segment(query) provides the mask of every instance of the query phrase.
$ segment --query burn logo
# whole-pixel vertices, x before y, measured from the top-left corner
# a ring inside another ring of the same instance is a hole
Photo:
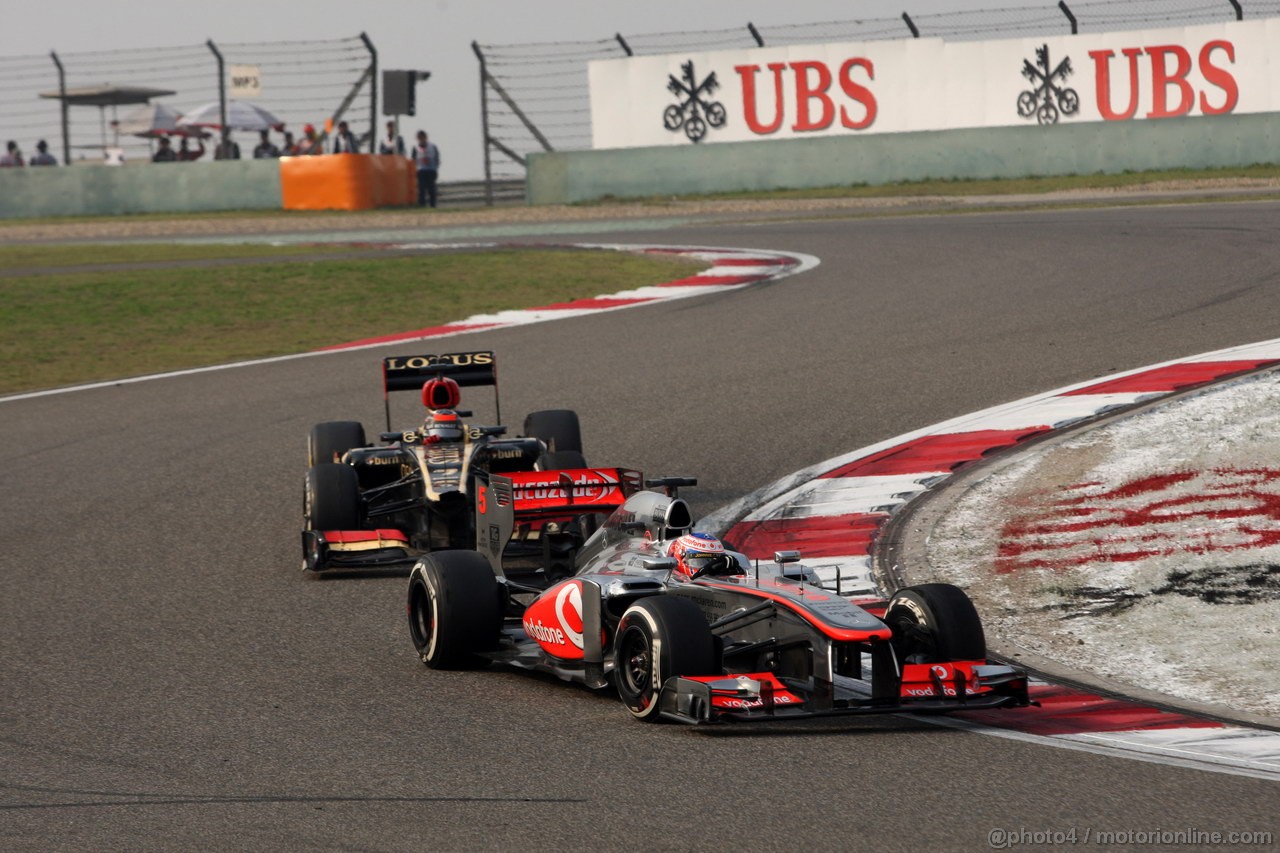
[[[1073,88],[1061,86],[1073,72],[1070,57],[1065,58],[1050,71],[1049,47],[1045,44],[1036,49],[1036,65],[1025,59],[1021,74],[1031,82],[1033,88],[1020,93],[1017,100],[1017,110],[1020,117],[1029,118],[1034,115],[1040,125],[1057,124],[1060,115],[1072,116],[1078,112],[1080,103],[1078,94]]]
[[[667,89],[680,100],[677,104],[670,105],[663,111],[663,125],[668,131],[677,132],[683,129],[686,136],[694,143],[700,142],[705,136],[709,128],[720,128],[726,123],[726,110],[721,102],[708,99],[720,86],[714,70],[698,84],[692,60],[681,64],[682,78],[678,78],[674,75],[668,75]]]

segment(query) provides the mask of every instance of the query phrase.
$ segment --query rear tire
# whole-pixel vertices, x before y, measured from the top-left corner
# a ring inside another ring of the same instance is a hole
[[[904,588],[895,593],[888,603],[883,621],[892,629],[892,645],[900,663],[941,663],[960,660],[985,660],[986,646],[982,623],[971,600],[961,589],[951,584],[933,583]]]
[[[501,629],[502,609],[497,581],[487,560],[475,551],[458,550],[440,552],[423,557],[411,572],[408,596],[408,617],[411,638],[421,661],[432,669],[462,668],[479,663],[477,653],[494,647]]]
[[[616,637],[614,677],[619,696],[633,717],[644,722],[654,722],[660,719],[658,698],[664,682],[672,676],[711,675],[719,671],[715,638],[697,605],[691,599],[665,594],[639,599],[627,609],[620,620]]]
[[[355,470],[348,465],[336,463],[322,463],[307,469],[304,494],[304,528],[312,530],[352,530],[361,528],[361,504],[358,481]]]
[[[550,452],[567,451],[582,452],[581,430],[577,413],[571,410],[544,410],[530,413],[525,419],[524,434],[542,440]]]
[[[366,446],[366,440],[363,426],[360,422],[346,421],[320,423],[313,426],[308,437],[308,468],[318,464],[339,462],[346,451],[352,448]]]

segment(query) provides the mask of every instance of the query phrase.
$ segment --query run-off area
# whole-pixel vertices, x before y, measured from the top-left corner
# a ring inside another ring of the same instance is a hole
[[[1270,372],[1212,388],[1043,446],[975,483],[934,525],[927,548],[928,574],[965,586],[985,619],[989,635],[1066,665],[1149,690],[1280,717],[1280,511],[1280,465],[1274,437],[1280,433],[1280,373]]]

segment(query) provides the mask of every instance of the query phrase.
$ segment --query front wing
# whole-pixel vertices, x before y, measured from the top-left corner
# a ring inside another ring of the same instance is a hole
[[[898,697],[872,698],[865,681],[837,676],[834,682],[810,681],[802,683],[784,681],[769,672],[697,677],[673,677],[666,680],[659,696],[660,714],[676,721],[695,724],[728,721],[767,721],[823,716],[886,713],[936,713],[1004,707],[1024,707],[1030,704],[1025,673],[1007,666],[976,661],[962,664],[932,665],[909,665],[905,667]]]

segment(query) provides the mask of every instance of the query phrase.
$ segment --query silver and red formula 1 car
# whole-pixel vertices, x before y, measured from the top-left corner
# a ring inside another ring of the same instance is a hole
[[[690,723],[890,712],[932,712],[1029,705],[1024,672],[986,660],[983,627],[969,598],[954,585],[927,584],[898,591],[879,617],[821,588],[795,552],[779,552],[772,563],[755,563],[729,550],[686,564],[668,555],[683,541],[707,542],[714,537],[690,533],[694,519],[675,491],[693,480],[672,478],[646,483],[664,492],[641,490],[641,475],[625,469],[587,469],[487,476],[477,489],[477,549],[437,552],[419,559],[409,576],[408,613],[411,637],[422,663],[437,670],[495,663],[548,673],[598,690],[612,685],[633,717],[647,722],[665,718]],[[503,572],[503,544],[525,529],[564,524],[604,511],[612,513],[577,552],[576,573],[542,590],[523,585]]]
[[[390,392],[420,390],[426,416],[419,427],[380,434],[381,444],[368,444],[360,421],[334,421],[317,424],[310,430],[303,505],[303,568],[307,570],[407,567],[421,554],[443,548],[471,547],[474,541],[473,479],[479,473],[585,468],[578,417],[572,410],[544,410],[527,415],[522,437],[504,437],[507,427],[467,424],[471,412],[458,409],[462,387],[493,386],[496,418],[501,418],[498,402],[496,360],[492,351],[383,358],[383,389],[388,431],[391,424]],[[512,552],[525,550],[526,563],[566,564],[583,538],[577,525],[558,527],[532,543],[512,543]]]

